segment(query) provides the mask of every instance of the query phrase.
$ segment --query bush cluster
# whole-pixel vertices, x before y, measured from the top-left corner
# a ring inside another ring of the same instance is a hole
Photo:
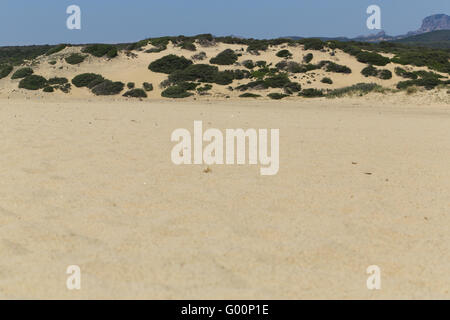
[[[143,85],[144,90],[148,92],[153,91],[153,89],[154,89],[152,84],[147,82],[144,82]]]
[[[186,87],[185,87],[181,85],[174,85],[176,86],[171,86],[162,91],[161,95],[164,97],[169,98],[185,98],[190,96],[194,94],[192,93],[187,91]]]
[[[226,49],[220,53],[215,57],[210,59],[210,63],[212,64],[223,65],[231,65],[235,63],[238,59],[238,57],[236,53],[231,49]]]
[[[367,94],[370,92],[377,91],[377,92],[382,91],[382,87],[374,83],[359,83],[354,85],[346,87],[333,90],[327,94],[327,97],[333,98],[345,96],[343,95],[351,95],[356,94],[360,96]]]
[[[321,82],[327,84],[333,84],[333,83],[332,79],[328,77],[323,77],[325,78],[322,78]]]
[[[379,54],[374,52],[362,51],[360,51],[360,52],[356,54],[356,57],[359,62],[363,63],[372,64],[370,65],[384,66],[390,63],[390,59]]]
[[[307,64],[311,62],[313,58],[313,54],[311,53],[309,53],[303,57],[303,62]]]
[[[47,86],[47,81],[44,77],[37,75],[32,75],[29,75],[22,79],[19,83],[19,88],[21,88],[29,90],[37,90],[42,89]]]
[[[51,49],[46,52],[46,56],[48,56],[59,52],[66,48],[68,46],[65,44],[61,44],[56,46],[55,46],[51,48]]]
[[[64,59],[69,64],[73,65],[82,63],[86,58],[87,57],[86,55],[82,55],[78,53],[73,53]]]
[[[269,93],[267,96],[272,99],[277,100],[279,100],[289,96],[290,95],[279,93]]]
[[[14,67],[8,64],[2,64],[4,65],[0,65],[0,79],[7,77],[12,71]]]
[[[308,98],[319,97],[323,97],[324,95],[323,91],[314,88],[310,88],[308,89],[304,89],[297,95],[302,96]]]
[[[135,88],[128,91],[123,94],[124,97],[143,98],[147,98],[147,94],[144,90],[139,88]]]
[[[369,76],[376,77],[377,77],[383,80],[387,80],[392,78],[392,73],[390,70],[384,69],[380,70],[376,68],[372,65],[370,65],[361,70],[361,74],[362,74],[366,77],[371,77]]]
[[[260,97],[262,96],[258,94],[248,93],[244,93],[240,95],[239,96],[239,97],[244,98],[255,98]]]
[[[178,70],[183,70],[194,63],[190,60],[186,59],[185,57],[181,57],[171,54],[154,61],[148,67],[151,71],[156,72],[170,74]]]
[[[110,80],[104,80],[98,84],[93,87],[92,87],[91,91],[96,95],[115,95],[120,93],[124,88],[125,84],[119,81],[114,82]]]
[[[90,45],[82,49],[83,54],[84,53],[88,53],[96,57],[102,57],[106,55],[109,58],[113,58],[117,56],[118,52],[117,47],[107,44],[93,44],[95,45]]]
[[[287,49],[283,49],[283,50],[278,51],[276,54],[277,57],[284,58],[290,58],[292,57],[292,53],[288,50]]]
[[[24,67],[26,68],[21,68],[17,70],[12,74],[11,79],[19,79],[24,78],[30,75],[34,72],[32,68],[28,67]]]

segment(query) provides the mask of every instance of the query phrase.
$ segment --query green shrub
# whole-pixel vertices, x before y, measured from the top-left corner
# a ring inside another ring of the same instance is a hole
[[[324,96],[323,92],[324,91],[313,88],[308,88],[310,89],[303,89],[299,94],[299,96],[308,97],[306,98],[320,97]]]
[[[175,71],[185,69],[193,63],[192,61],[185,58],[170,54],[154,61],[148,67],[151,71],[156,72],[170,74]]]
[[[56,65],[57,62],[54,60],[47,62],[51,65]]]
[[[308,53],[308,54],[304,56],[303,61],[307,64],[311,62],[313,58],[313,54],[312,53]]]
[[[261,97],[261,95],[250,93],[246,93],[239,95],[239,97],[244,98],[254,98]]]
[[[215,57],[211,59],[210,58],[210,63],[214,64],[223,65],[231,65],[235,63],[238,59],[238,57],[232,49],[226,49],[220,53]]]
[[[46,86],[45,88],[44,86],[43,92],[45,92],[49,93],[54,92],[54,88],[50,86]]]
[[[136,88],[135,87],[135,83],[133,82],[128,82],[127,84],[127,88],[130,89]]]
[[[421,49],[415,50],[411,49],[397,52],[396,56],[392,59],[392,62],[404,65],[425,66],[440,72],[450,73],[450,69],[449,54],[446,52],[436,50],[432,50],[420,48]]]
[[[102,57],[106,55],[110,58],[117,56],[117,49],[115,46],[107,44],[93,44],[95,45],[90,45],[82,49],[83,54],[84,53],[88,53],[96,57]]]
[[[121,82],[114,82],[110,80],[104,80],[104,81],[98,84],[91,89],[92,92],[96,95],[115,95],[120,93],[124,88],[125,84]]]
[[[32,68],[26,67],[25,68],[21,68],[15,71],[11,77],[11,79],[19,79],[24,78],[32,74],[33,74],[33,72]]]
[[[69,93],[71,89],[71,84],[69,83],[65,83],[67,84],[59,85],[55,86],[55,88],[60,90],[65,93]]]
[[[153,89],[154,89],[152,84],[147,82],[144,82],[143,85],[144,90],[148,92],[153,91]]]
[[[12,71],[14,67],[8,64],[2,64],[4,65],[0,65],[0,79],[7,77]]]
[[[351,69],[346,66],[337,64],[333,62],[329,61],[321,61],[318,65],[319,68],[321,68],[325,66],[325,71],[329,72],[340,73],[349,74],[352,72]]]
[[[194,60],[200,60],[198,61],[206,59],[206,53],[202,51],[203,52],[200,52],[191,56],[191,59]]]
[[[112,47],[106,54],[107,57],[111,59],[117,56],[118,56],[118,51],[116,47]]]
[[[255,65],[252,60],[246,60],[242,62],[242,65],[248,69],[252,69],[256,66]]]
[[[175,71],[169,75],[169,79],[172,83],[176,83],[182,81],[191,81],[210,82],[214,82],[216,78],[218,72],[218,68],[216,66],[212,66],[207,64],[192,64],[182,70]]]
[[[271,98],[271,99],[278,100],[282,99],[288,96],[287,94],[275,93],[269,93],[267,96]]]
[[[418,75],[413,72],[409,72],[400,67],[396,67],[395,69],[395,73],[399,76],[404,77],[402,78],[412,79],[414,80],[418,78]]]
[[[66,48],[67,45],[64,44],[60,44],[60,45],[55,46],[51,48],[51,49],[46,52],[46,56],[48,56],[61,51]]]
[[[299,83],[291,82],[287,84],[283,87],[285,93],[288,94],[293,94],[293,93],[301,91],[301,85]]]
[[[292,53],[288,50],[287,49],[283,49],[283,50],[278,51],[276,54],[277,57],[284,58],[288,58],[292,57]]]
[[[431,78],[425,78],[413,80],[402,81],[397,84],[397,89],[403,90],[409,88],[407,87],[416,86],[423,87],[428,90],[434,89],[437,85],[444,84],[444,82],[438,79],[429,77]]]
[[[51,85],[63,85],[67,83],[68,83],[68,79],[63,77],[54,77],[49,79],[48,80],[48,84]]]
[[[259,60],[258,62],[257,60],[255,64],[256,66],[261,68],[266,67],[267,63],[266,61]]]
[[[266,51],[268,47],[268,44],[262,41],[259,41],[255,40],[248,43],[247,52],[251,52],[256,53],[259,51]]]
[[[198,93],[202,94],[212,89],[212,85],[210,84],[206,84],[202,87],[198,87],[197,90]]]
[[[224,71],[220,71],[216,74],[213,82],[220,85],[227,85],[232,83],[234,79],[234,73],[231,71],[228,70]]]
[[[298,42],[304,45],[304,49],[307,50],[321,50],[324,48],[325,44],[322,40],[313,38],[308,38],[310,39],[302,39]]]
[[[177,85],[166,88],[163,92],[162,90],[161,96],[168,98],[185,98],[190,96],[193,95],[192,93],[188,92],[187,91],[184,87]]]
[[[382,91],[382,87],[374,83],[359,83],[354,85],[346,87],[333,90],[327,94],[327,98],[328,97],[332,98],[341,97],[345,95],[352,95],[356,94],[360,96],[367,94],[370,92],[377,91]]]
[[[75,76],[72,80],[72,84],[73,84],[77,87],[88,87],[90,83],[96,80],[97,82],[98,80],[101,82],[105,79],[100,75],[92,73],[85,73]]]
[[[392,78],[392,72],[390,70],[384,69],[385,70],[380,70],[378,74],[378,77],[383,80],[387,80]]]
[[[322,78],[321,82],[327,84],[333,84],[333,83],[332,79],[328,77],[323,77],[325,78]]]
[[[185,41],[181,43],[180,47],[183,49],[191,51],[196,51],[196,47],[194,43],[191,41]]]
[[[274,88],[282,88],[289,84],[291,82],[288,77],[287,74],[279,74],[266,78],[264,81],[264,82],[267,87]]]
[[[28,76],[22,79],[19,83],[19,88],[21,88],[29,90],[38,90],[43,88],[47,85],[47,81],[44,77],[37,75],[28,75]]]
[[[138,89],[132,89],[128,91],[123,94],[124,97],[144,98],[147,98],[147,96],[146,92],[142,89],[136,88]]]
[[[378,70],[372,65],[370,65],[361,70],[361,74],[365,76],[366,77],[372,76],[375,77],[378,75]]]
[[[362,51],[360,51],[356,56],[357,60],[362,63],[365,63],[380,66],[384,66],[390,62],[390,59],[379,54],[374,52]]]
[[[86,56],[78,53],[72,53],[71,55],[65,58],[65,61],[69,64],[73,65],[81,63],[85,60]]]

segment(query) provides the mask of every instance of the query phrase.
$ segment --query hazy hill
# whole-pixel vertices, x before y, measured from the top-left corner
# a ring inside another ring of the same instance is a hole
[[[395,42],[402,43],[410,45],[423,46],[437,48],[450,48],[450,30],[437,30],[439,31],[434,31],[426,33],[416,35],[401,39],[395,41]]]

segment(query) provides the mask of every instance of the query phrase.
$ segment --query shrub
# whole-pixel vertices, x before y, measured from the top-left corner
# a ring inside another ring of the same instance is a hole
[[[206,57],[206,53],[202,51],[203,52],[200,52],[197,54],[192,55],[191,59],[194,60],[204,60]]]
[[[84,53],[88,53],[94,56],[98,57],[102,57],[106,55],[110,58],[117,56],[117,49],[115,46],[107,44],[95,44],[86,47],[82,49],[83,54]]]
[[[307,50],[321,50],[324,48],[325,44],[322,40],[313,38],[309,38],[311,39],[302,39],[298,42],[304,45],[304,49]]]
[[[416,51],[410,50],[406,50],[398,52],[392,60],[392,62],[404,65],[427,66],[432,69],[442,72],[450,73],[450,65],[448,53],[442,51],[432,50],[428,50],[421,48]]]
[[[156,72],[170,74],[175,71],[185,69],[193,63],[192,61],[185,58],[170,54],[154,61],[148,67],[151,71]]]
[[[169,75],[169,79],[172,83],[176,83],[182,81],[191,81],[210,82],[214,82],[216,78],[218,72],[218,68],[216,66],[212,66],[207,64],[193,64],[182,70],[179,70],[174,72]]]
[[[76,53],[74,53],[69,56],[65,58],[65,61],[69,64],[73,65],[81,63],[85,60],[86,57],[87,56]]]
[[[232,71],[227,70],[225,71],[220,71],[216,74],[213,82],[220,85],[226,85],[231,84],[234,79],[234,75]]]
[[[390,62],[390,59],[379,54],[374,52],[360,51],[356,56],[357,60],[362,63],[365,63],[380,66],[384,66]]]
[[[303,61],[307,64],[311,62],[313,58],[313,54],[311,53],[309,53],[303,57]]]
[[[50,86],[46,86],[45,88],[44,86],[43,92],[45,92],[49,93],[54,92],[54,88]]]
[[[254,98],[261,97],[261,95],[250,93],[246,93],[239,95],[239,97],[244,98]]]
[[[373,91],[382,91],[382,87],[374,83],[359,83],[354,85],[342,88],[336,89],[328,93],[327,96],[328,97],[332,98],[341,97],[345,95],[350,95],[357,94],[361,96]]]
[[[61,44],[56,46],[55,46],[51,48],[51,49],[46,52],[46,56],[48,56],[61,51],[66,48],[66,45],[65,44]]]
[[[418,78],[418,75],[413,72],[409,72],[400,67],[396,67],[395,70],[396,75],[403,77],[403,78],[412,79],[414,80]]]
[[[92,92],[96,95],[115,95],[120,93],[124,88],[124,83],[120,82],[114,82],[110,80],[104,80],[104,81],[98,84],[91,89]]]
[[[53,77],[48,80],[48,84],[51,85],[63,85],[67,83],[68,83],[68,79],[63,77]]]
[[[92,73],[85,73],[75,76],[72,80],[72,84],[73,84],[77,87],[88,87],[90,83],[94,81],[98,81],[102,82],[105,79],[100,75]],[[100,82],[96,83],[98,84]]]
[[[256,66],[255,65],[252,60],[246,60],[242,62],[242,65],[248,69],[252,69]]]
[[[266,67],[267,63],[266,61],[260,60],[258,62],[257,60],[255,64],[256,66],[261,68]]]
[[[15,71],[11,77],[11,79],[19,79],[24,78],[32,74],[33,74],[33,72],[32,68],[26,67],[25,68],[21,68]]]
[[[196,47],[194,43],[191,41],[185,41],[179,46],[183,49],[191,51],[196,51]]]
[[[321,67],[325,66],[325,71],[329,72],[340,73],[349,74],[352,72],[351,69],[346,66],[337,64],[333,62],[329,61],[321,61],[318,65],[318,67],[323,68]]]
[[[247,48],[247,52],[258,53],[258,51],[263,51],[267,50],[268,46],[268,44],[264,42],[255,40],[249,43]]]
[[[378,77],[383,80],[387,80],[392,78],[392,72],[390,70],[384,69],[385,70],[380,70],[378,74]]]
[[[71,84],[69,83],[67,83],[63,85],[58,85],[54,88],[56,88],[60,90],[65,93],[66,93],[70,92],[71,88]]]
[[[323,90],[319,90],[314,88],[311,88],[307,89],[303,89],[299,94],[299,96],[308,97],[306,98],[320,97],[324,96],[324,95],[322,91]]]
[[[235,63],[238,59],[238,57],[232,49],[226,49],[220,53],[215,57],[211,59],[210,58],[210,63],[214,64],[223,65],[231,65]]]
[[[12,71],[14,67],[8,64],[4,65],[0,65],[0,79],[7,77]]]
[[[301,91],[301,85],[299,83],[291,82],[287,84],[283,87],[285,93],[288,94],[293,94],[293,93]]]
[[[322,78],[321,82],[327,84],[331,84],[333,83],[332,79],[328,77],[323,77],[325,78]]]
[[[407,89],[408,87],[415,86],[423,87],[428,90],[430,90],[434,88],[440,84],[443,84],[444,82],[438,79],[429,77],[431,78],[425,78],[413,80],[402,81],[397,84],[397,89],[404,90],[402,89]]]
[[[136,88],[135,87],[135,83],[133,82],[128,82],[127,84],[127,88],[130,89]]]
[[[276,54],[277,57],[284,58],[288,58],[292,57],[292,53],[288,50],[287,49],[283,49],[283,50],[278,51]]]
[[[146,92],[142,89],[138,89],[140,88],[136,89],[132,89],[128,91],[123,94],[124,97],[144,98],[147,98],[147,96]]]
[[[203,94],[212,89],[212,85],[210,84],[206,84],[202,87],[197,88],[197,92],[201,94]]]
[[[264,81],[264,82],[267,87],[276,88],[282,88],[289,84],[291,82],[288,77],[287,74],[279,74],[266,78]]]
[[[189,92],[188,93],[186,89],[181,86],[177,85],[169,87],[168,88],[163,91],[162,90],[161,96],[169,98],[183,98],[188,97],[192,95],[193,94]]]
[[[269,93],[267,96],[271,98],[271,99],[278,100],[282,99],[288,96],[287,94],[275,93]]]
[[[57,62],[54,60],[47,62],[51,65],[56,65]]]
[[[118,51],[116,47],[112,47],[106,54],[107,57],[112,59],[113,58],[117,56],[118,56]]]
[[[19,83],[19,88],[21,88],[29,90],[38,90],[43,88],[47,85],[47,81],[44,77],[37,75],[28,75],[28,76],[22,79]]]
[[[378,75],[378,71],[374,66],[370,65],[361,70],[361,74],[362,74],[366,77],[372,76],[376,77]]]
[[[150,91],[154,91],[152,90],[154,89],[152,84],[147,82],[144,82],[143,85],[144,90],[148,92]]]

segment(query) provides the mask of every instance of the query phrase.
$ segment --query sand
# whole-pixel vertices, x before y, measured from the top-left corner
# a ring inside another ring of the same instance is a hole
[[[52,100],[0,99],[0,158],[0,299],[32,298],[91,299],[107,298],[146,299],[385,299],[450,298],[450,232],[449,200],[450,188],[450,110],[447,105],[391,104],[374,97],[361,99],[280,101],[135,101],[104,99]],[[205,165],[175,166],[170,160],[170,133],[177,128],[192,128],[194,120],[202,120],[205,128],[280,128],[280,170],[276,176],[260,176],[258,166],[210,166],[211,172],[204,173]],[[81,269],[81,290],[67,290],[66,285],[66,267],[77,264]],[[381,290],[368,290],[366,269],[370,264],[381,267]]]

